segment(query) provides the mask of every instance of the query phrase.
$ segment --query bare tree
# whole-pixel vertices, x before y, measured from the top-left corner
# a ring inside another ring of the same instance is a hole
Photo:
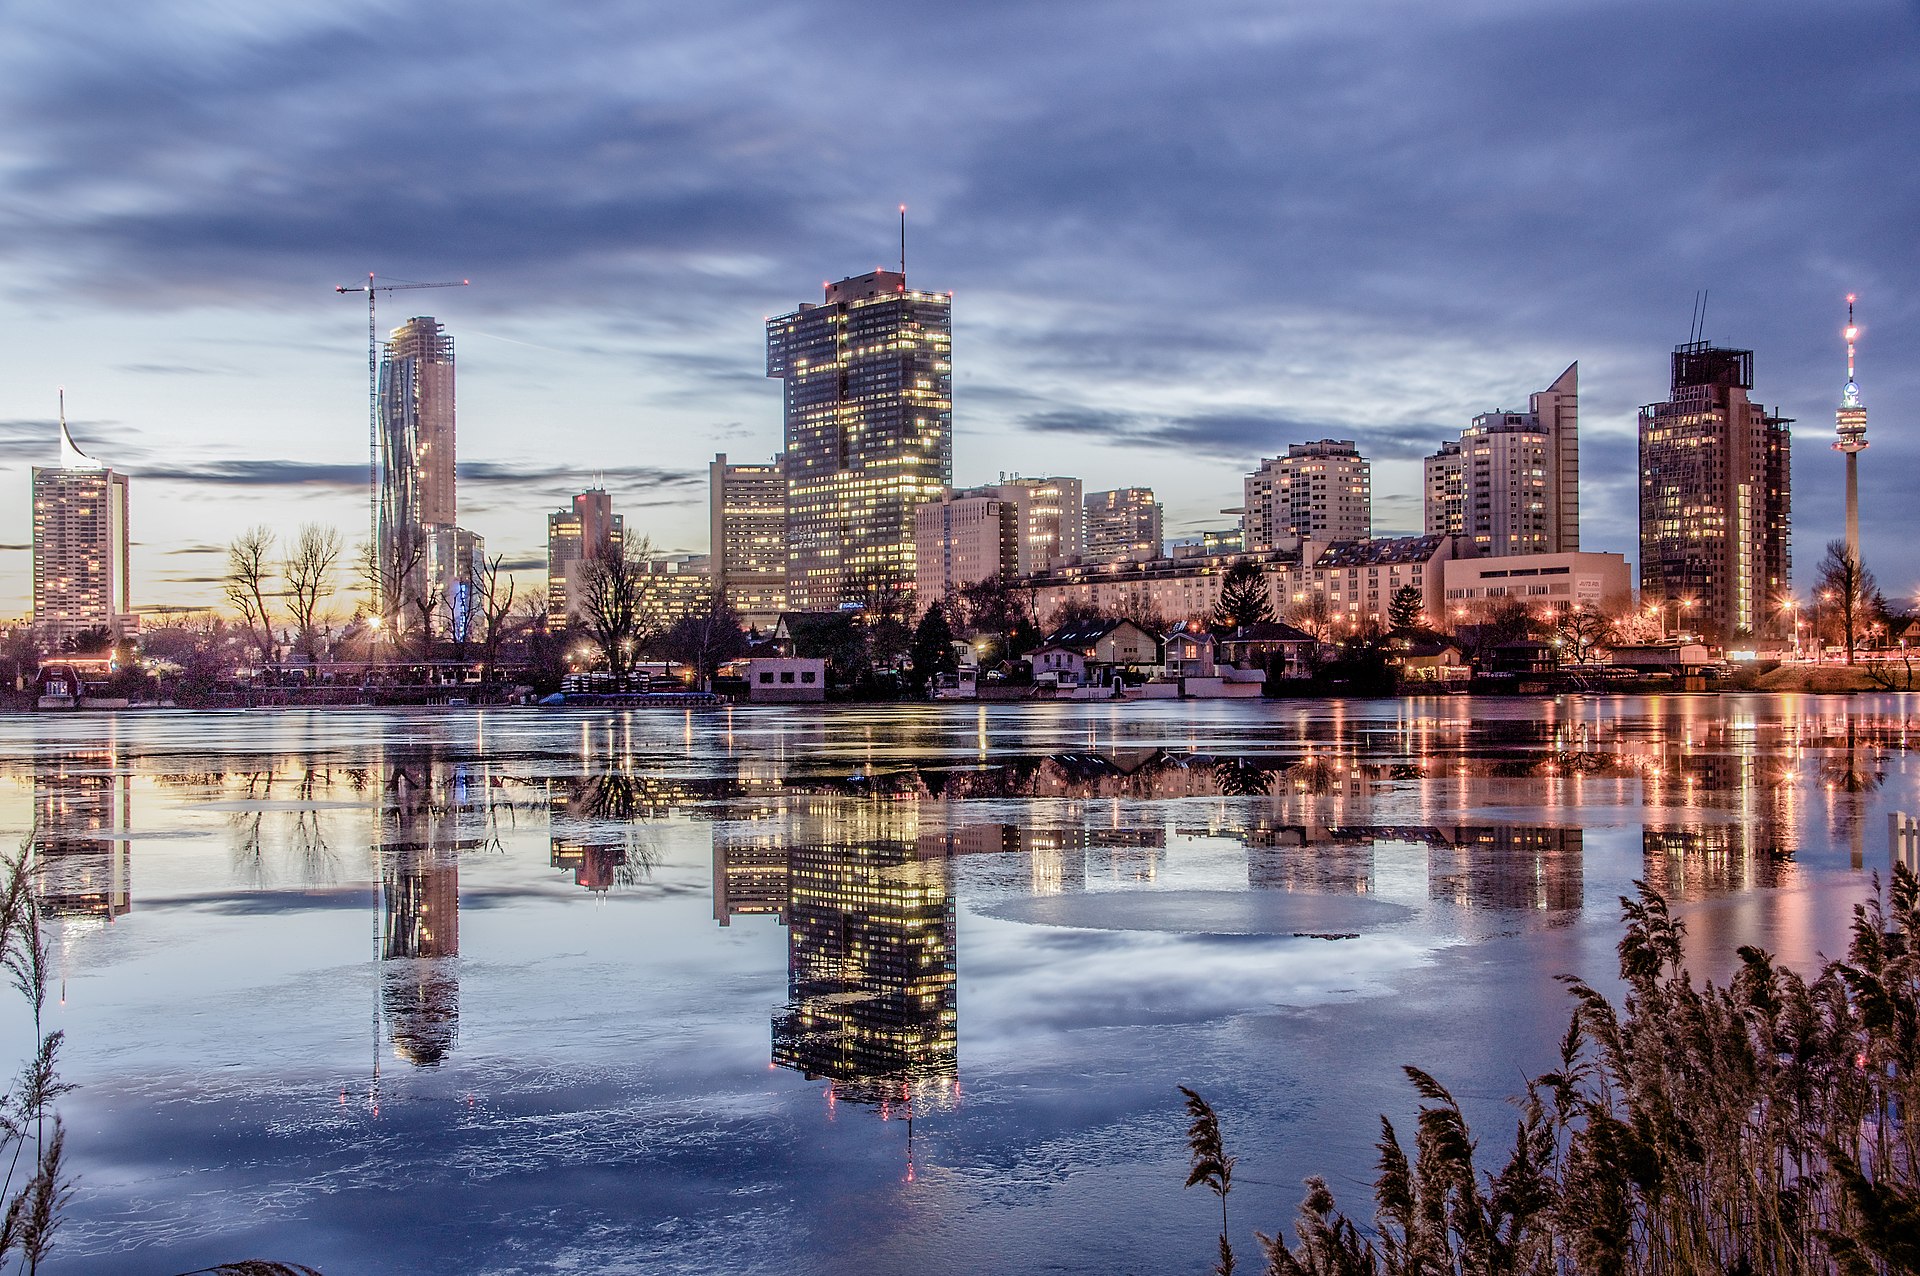
[[[1847,665],[1855,664],[1857,642],[1879,608],[1879,591],[1873,576],[1842,540],[1830,542],[1819,569],[1818,597],[1831,609],[1828,614],[1838,621],[1844,643]]]
[[[423,656],[430,655],[436,598],[418,596],[424,592],[419,587],[426,547],[415,540],[386,554],[371,542],[362,543],[359,568],[362,586],[369,598],[368,611],[377,630],[384,632],[396,651],[403,651],[410,633],[420,637]]]
[[[318,664],[322,606],[335,590],[334,573],[342,552],[341,538],[336,530],[317,523],[303,525],[283,566],[290,617],[297,646],[312,664]]]
[[[262,664],[273,665],[275,655],[274,620],[269,600],[275,534],[261,524],[237,536],[228,545],[228,566],[224,590],[227,601],[238,612],[252,642],[256,645]]]
[[[491,682],[494,676],[500,645],[511,628],[516,588],[514,576],[501,573],[502,556],[496,555],[491,559],[482,559],[475,589],[481,623],[482,669],[482,684]]]
[[[1332,609],[1324,592],[1310,591],[1304,599],[1290,604],[1283,613],[1283,620],[1322,642],[1330,642],[1334,631],[1334,620]]]
[[[724,595],[712,594],[700,609],[674,622],[657,643],[664,656],[688,666],[693,670],[696,689],[709,690],[713,673],[720,664],[741,654],[746,650],[746,640],[737,614],[727,605]]]
[[[1586,663],[1596,649],[1604,645],[1612,638],[1613,621],[1591,604],[1582,604],[1556,616],[1554,622],[1554,635],[1559,641],[1567,659],[1573,663]]]
[[[34,675],[45,645],[43,632],[35,625],[21,624],[9,630],[0,641],[0,661],[4,661],[9,671],[9,685],[17,689],[24,687],[26,680]]]
[[[643,647],[664,630],[663,617],[645,589],[645,562],[651,555],[650,540],[644,538],[621,545],[602,540],[580,570],[580,607],[577,619],[589,640],[598,648],[618,691],[631,689]]]

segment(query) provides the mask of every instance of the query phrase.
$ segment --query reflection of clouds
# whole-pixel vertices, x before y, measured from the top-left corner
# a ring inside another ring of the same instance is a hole
[[[1429,960],[1437,945],[1400,932],[1368,935],[1335,943],[1287,938],[1207,938],[1140,932],[1042,930],[970,911],[962,928],[968,939],[964,1001],[968,1011],[966,1038],[970,1054],[998,1039],[1003,1050],[1029,1034],[1161,1023],[1201,1023],[1280,1004],[1299,1005],[1380,995],[1394,975]]]

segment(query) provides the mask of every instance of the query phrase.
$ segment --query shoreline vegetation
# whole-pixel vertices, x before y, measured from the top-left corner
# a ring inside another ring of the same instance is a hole
[[[1617,947],[1627,993],[1620,1008],[1578,977],[1562,975],[1575,1006],[1554,1069],[1535,1078],[1512,1100],[1519,1113],[1505,1162],[1495,1171],[1476,1164],[1478,1145],[1459,1106],[1440,1080],[1414,1066],[1403,1069],[1421,1100],[1411,1154],[1391,1121],[1381,1116],[1371,1229],[1340,1211],[1324,1178],[1308,1177],[1289,1245],[1284,1232],[1254,1234],[1268,1276],[1556,1276],[1567,1274],[1879,1276],[1920,1271],[1920,1023],[1920,889],[1912,872],[1896,866],[1890,886],[1856,907],[1848,951],[1808,981],[1754,946],[1739,947],[1741,966],[1727,986],[1696,985],[1683,963],[1684,927],[1657,892],[1637,882],[1638,898],[1621,898],[1625,931]],[[1237,1271],[1227,1208],[1234,1164],[1213,1107],[1185,1086],[1191,1186],[1206,1186],[1220,1201],[1222,1227],[1214,1273]]]
[[[66,1130],[55,1106],[58,1099],[76,1088],[59,1077],[58,1056],[65,1037],[64,1030],[47,1031],[44,1024],[49,980],[50,943],[35,885],[40,846],[37,831],[30,832],[14,854],[0,856],[0,966],[29,1009],[36,1050],[0,1098],[0,1161],[6,1164],[0,1179],[0,1274],[34,1276],[52,1254],[65,1209],[82,1186],[67,1170]],[[323,1276],[317,1269],[294,1263],[249,1259],[197,1269],[182,1276]]]

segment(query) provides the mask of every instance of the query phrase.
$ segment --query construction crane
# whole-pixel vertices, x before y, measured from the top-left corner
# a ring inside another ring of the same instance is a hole
[[[438,282],[417,282],[399,281],[378,285],[375,273],[369,272],[366,285],[336,286],[336,294],[366,293],[368,303],[369,448],[369,511],[370,517],[369,554],[377,556],[379,552],[379,480],[378,342],[376,316],[376,301],[378,293],[469,286],[470,280]],[[380,596],[382,585],[375,570],[371,584],[375,596],[371,599],[376,617],[384,614],[385,600]]]

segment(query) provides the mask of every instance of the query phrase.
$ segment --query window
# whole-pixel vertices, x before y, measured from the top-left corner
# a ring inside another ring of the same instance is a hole
[[[816,674],[811,671],[806,671],[801,674],[800,681],[804,684],[812,684],[816,682]]]
[[[758,679],[761,684],[772,684],[774,680],[772,672],[761,672]]]
[[[780,674],[780,682],[783,684],[791,684],[795,682],[795,675],[793,671],[782,671]]]

